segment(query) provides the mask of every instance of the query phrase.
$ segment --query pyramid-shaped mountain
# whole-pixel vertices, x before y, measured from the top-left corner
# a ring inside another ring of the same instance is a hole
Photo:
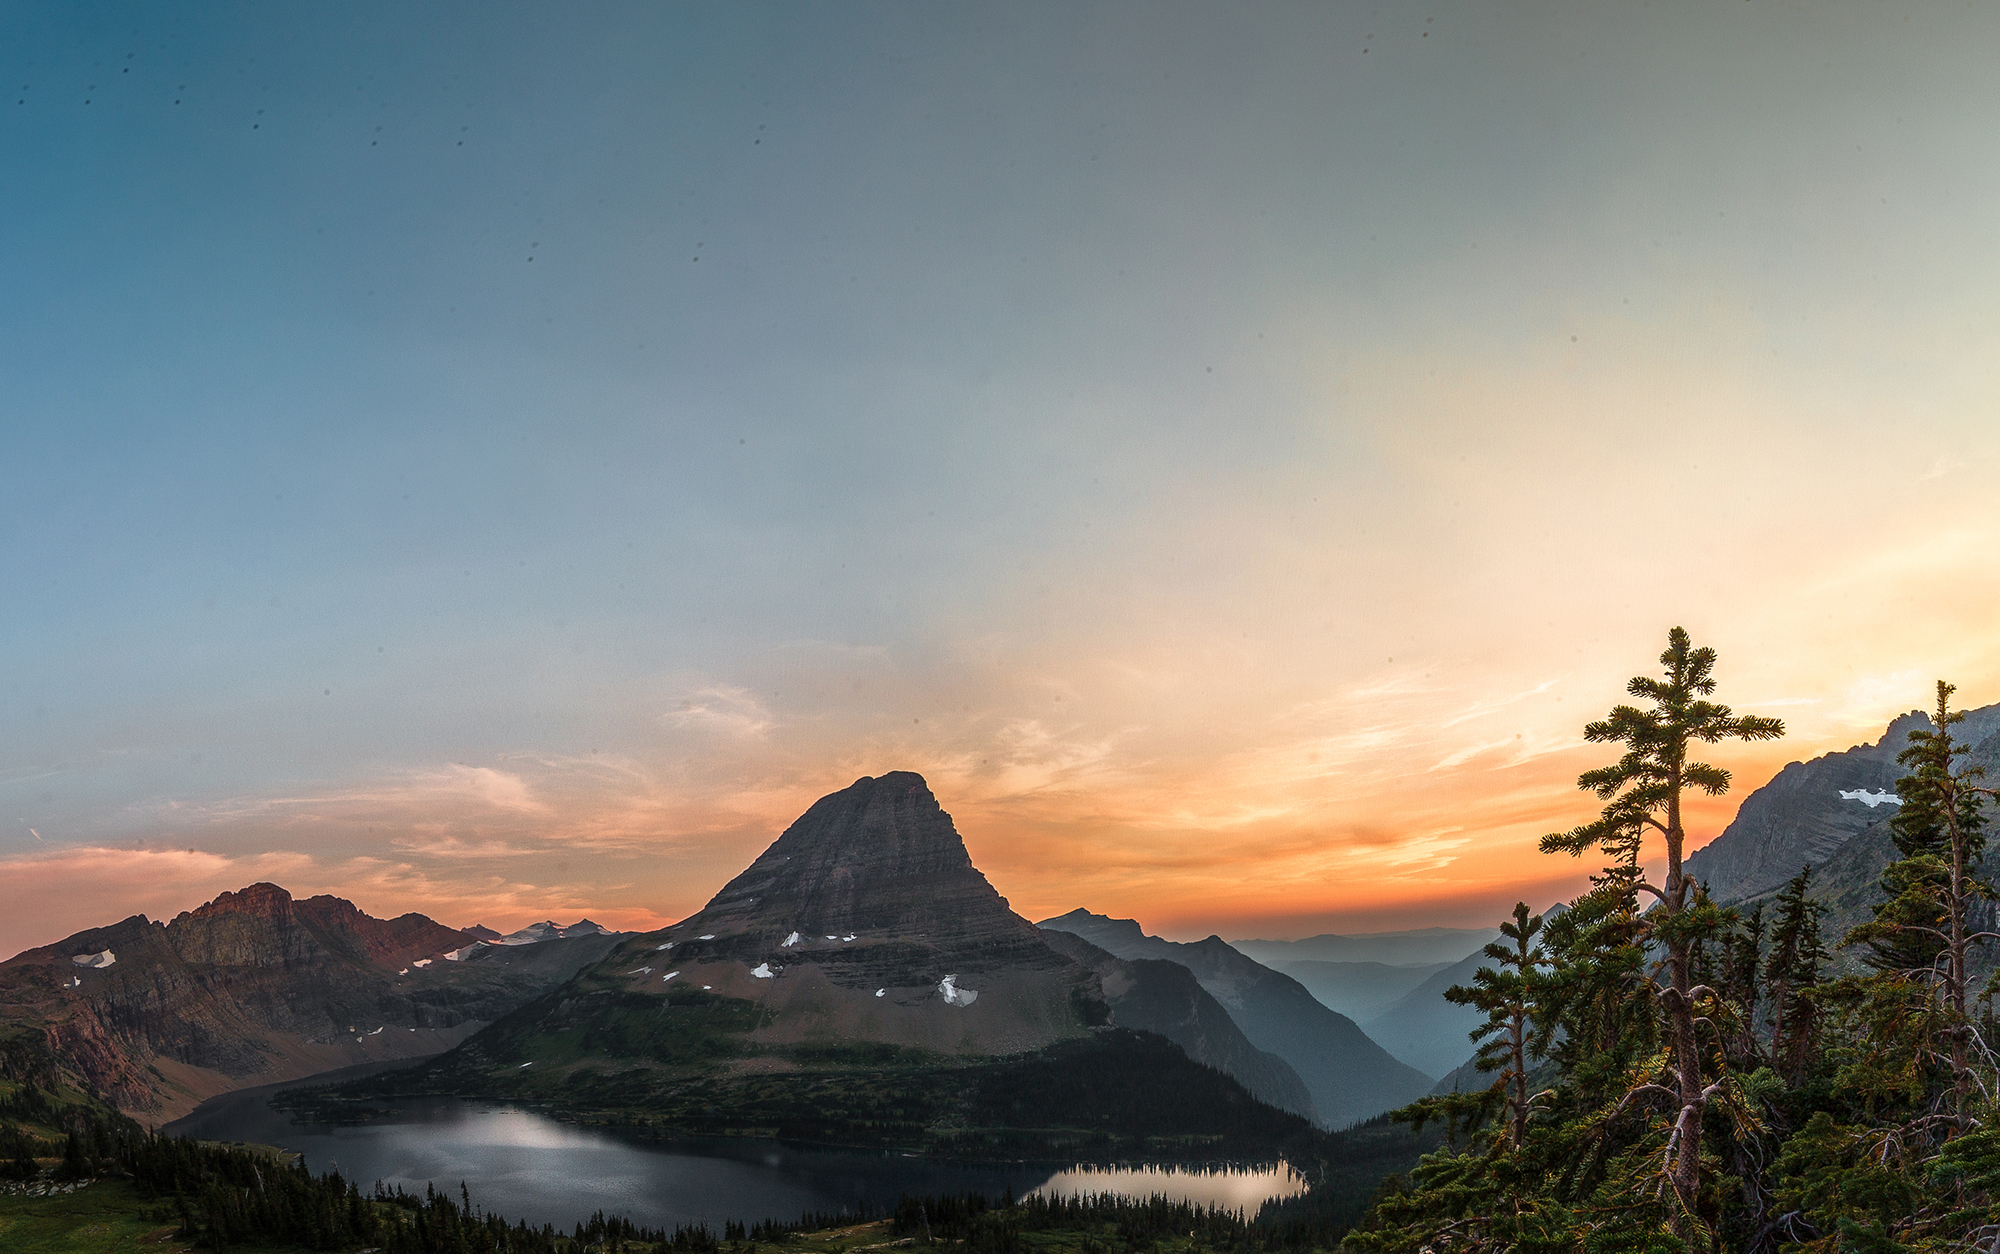
[[[428,1065],[351,1088],[350,1094],[453,1092],[554,1101],[576,1116],[699,1133],[759,1132],[825,1142],[921,1148],[940,1153],[1254,1155],[1311,1132],[1308,1090],[1283,1060],[1255,1049],[1218,1004],[1178,967],[1125,961],[1081,945],[1057,946],[1014,911],[974,865],[955,826],[919,774],[892,771],[822,797],[696,914],[668,928],[626,939],[607,958]]]
[[[818,801],[697,914],[658,935],[648,972],[624,977],[634,990],[673,981],[755,1001],[762,1011],[756,1039],[774,1044],[823,1038],[875,1041],[956,1054],[1001,1054],[1033,1049],[1081,1032],[1101,995],[1089,971],[1050,948],[975,867],[950,816],[916,773],[895,772],[863,779]]]

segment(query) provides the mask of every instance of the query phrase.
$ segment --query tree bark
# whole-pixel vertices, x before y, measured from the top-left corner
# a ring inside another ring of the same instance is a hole
[[[1673,1232],[1684,1239],[1692,1236],[1690,1220],[1697,1204],[1701,1140],[1706,1102],[1692,996],[1691,964],[1687,941],[1671,931],[1666,945],[1669,985],[1666,1001],[1679,1107],[1668,1166],[1670,1183],[1678,1202],[1670,1221]],[[1666,839],[1668,862],[1665,891],[1659,908],[1669,926],[1685,908],[1688,885],[1682,867],[1683,828],[1681,823],[1679,766],[1676,762],[1667,805]]]

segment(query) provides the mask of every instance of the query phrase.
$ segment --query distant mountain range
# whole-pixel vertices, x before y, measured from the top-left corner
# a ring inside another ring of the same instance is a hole
[[[1432,1075],[1443,1077],[1468,1061],[1476,1050],[1469,1035],[1485,1018],[1479,1010],[1447,1001],[1444,992],[1455,986],[1470,986],[1479,967],[1496,965],[1483,952],[1482,946],[1453,964],[1436,971],[1385,1010],[1363,1023],[1363,1030],[1395,1057]]]
[[[1258,961],[1274,967],[1300,961],[1375,963],[1391,966],[1433,965],[1454,962],[1480,947],[1498,933],[1496,928],[1455,928],[1435,927],[1403,931],[1349,935],[1323,934],[1295,941],[1246,939],[1229,942],[1234,948]]]
[[[1377,1017],[1435,973],[1451,965],[1445,962],[1402,965],[1380,963],[1302,960],[1292,961],[1265,961],[1267,965],[1294,978],[1325,1006],[1359,1023]]]
[[[136,916],[22,953],[0,964],[0,1040],[42,1052],[131,1114],[164,1123],[210,1096],[239,1087],[295,1078],[355,1063],[436,1054],[573,973],[612,947],[617,938],[597,931],[526,948],[487,949],[467,934],[415,913],[383,921],[332,895],[296,900],[280,886],[259,882],[162,923]]]
[[[1200,943],[1178,943],[1145,934],[1136,920],[1111,918],[1079,909],[1037,925],[1045,932],[1070,932],[1121,958],[1166,960],[1183,966],[1225,1008],[1252,1044],[1285,1060],[1304,1081],[1325,1124],[1339,1128],[1408,1103],[1430,1090],[1435,1078],[1394,1059],[1350,1019],[1324,1006],[1299,982],[1248,957],[1213,935]]]
[[[1236,948],[1296,978],[1324,1003],[1354,1018],[1368,1037],[1399,1061],[1432,1077],[1444,1077],[1469,1059],[1474,1049],[1468,1034],[1483,1019],[1479,1012],[1447,1001],[1443,995],[1451,986],[1468,984],[1478,968],[1490,962],[1482,956],[1484,945],[1498,938],[1497,928],[1434,928],[1350,936],[1327,934],[1296,941],[1236,941]]]
[[[1094,971],[1100,977],[1113,1022],[1122,1027],[1156,1033],[1176,1043],[1192,1059],[1229,1074],[1261,1101],[1321,1123],[1319,1112],[1304,1080],[1284,1057],[1257,1048],[1229,1012],[1202,985],[1190,969],[1176,962],[1140,959],[1130,962],[1065,931],[1045,929],[1044,935],[1053,948]]]

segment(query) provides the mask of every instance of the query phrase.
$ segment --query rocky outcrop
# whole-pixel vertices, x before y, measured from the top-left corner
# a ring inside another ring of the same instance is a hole
[[[260,882],[158,924],[139,915],[0,962],[0,1021],[38,1032],[51,1057],[127,1111],[157,1119],[174,1117],[213,1093],[361,1062],[436,1053],[569,975],[616,943],[607,936],[550,943],[570,950],[566,964],[552,951],[531,969],[492,963],[444,965],[424,960],[471,939],[418,914],[377,920],[339,897],[295,899],[280,886]],[[82,954],[114,955],[112,962],[77,963]]]
[[[1070,932],[1123,959],[1162,959],[1184,965],[1226,1011],[1252,1045],[1285,1060],[1304,1082],[1324,1123],[1339,1128],[1417,1099],[1431,1089],[1433,1079],[1387,1053],[1351,1020],[1325,1007],[1295,979],[1266,967],[1213,936],[1192,945],[1146,935],[1136,921],[1115,919],[1080,909],[1038,925],[1045,931]]]
[[[1908,733],[1931,726],[1927,714],[1916,710],[1892,720],[1881,740],[1785,766],[1770,782],[1748,795],[1724,833],[1688,857],[1688,873],[1707,884],[1712,897],[1724,904],[1751,898],[1782,886],[1804,866],[1824,864],[1852,838],[1893,813],[1895,781],[1907,771],[1894,760],[1909,745]],[[1974,746],[2000,730],[2000,703],[1973,710],[1953,730],[1954,738]]]

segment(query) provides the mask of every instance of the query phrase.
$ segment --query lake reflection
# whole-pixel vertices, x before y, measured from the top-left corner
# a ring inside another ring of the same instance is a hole
[[[1291,1195],[1304,1187],[1286,1167],[1216,1173],[1173,1169],[1070,1169],[1024,1164],[962,1164],[876,1152],[804,1149],[773,1141],[724,1138],[651,1142],[610,1131],[560,1123],[530,1109],[448,1097],[381,1101],[394,1117],[358,1126],[299,1123],[268,1105],[269,1089],[218,1097],[164,1130],[180,1136],[271,1144],[302,1153],[315,1173],[336,1168],[367,1191],[376,1180],[420,1194],[429,1186],[455,1194],[463,1181],[477,1206],[508,1218],[567,1229],[599,1209],[660,1229],[699,1223],[719,1231],[725,1221],[792,1220],[807,1212],[849,1211],[864,1205],[883,1212],[904,1196],[978,1191],[997,1199],[1003,1194],[1113,1192],[1141,1198],[1156,1193],[1253,1212],[1266,1197]]]
[[[1307,1182],[1285,1163],[1271,1167],[1208,1169],[1175,1167],[1104,1168],[1080,1166],[1061,1171],[1032,1192],[1044,1196],[1090,1196],[1107,1193],[1141,1199],[1161,1194],[1172,1200],[1245,1212],[1253,1217],[1265,1200],[1288,1198],[1304,1193]]]

